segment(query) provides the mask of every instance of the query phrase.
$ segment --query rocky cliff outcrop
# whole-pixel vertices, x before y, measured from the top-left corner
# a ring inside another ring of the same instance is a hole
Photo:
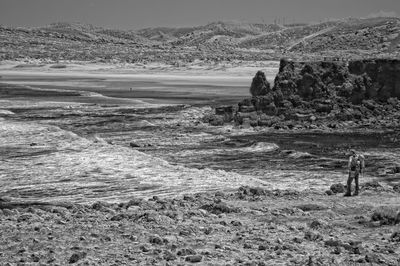
[[[340,121],[349,121],[353,124],[360,125],[367,125],[372,123],[376,120],[389,122],[390,117],[392,127],[399,124],[400,98],[400,60],[381,59],[352,61],[348,62],[335,61],[297,62],[281,59],[279,72],[275,78],[273,89],[268,88],[269,84],[262,72],[258,71],[253,80],[250,91],[253,96],[242,101],[238,104],[237,112],[232,117],[237,124],[247,124],[251,126],[271,126],[287,128],[305,127],[312,128],[323,126],[337,128]]]
[[[284,99],[290,100],[292,96],[300,96],[301,99],[309,102],[317,99],[330,98],[342,98],[354,104],[362,104],[363,101],[370,99],[381,102],[387,102],[388,99],[393,97],[400,98],[400,60],[377,59],[375,60],[365,60],[345,62],[336,61],[330,62],[325,61],[315,62],[294,62],[282,59],[279,72],[275,79],[273,90],[282,94]]]

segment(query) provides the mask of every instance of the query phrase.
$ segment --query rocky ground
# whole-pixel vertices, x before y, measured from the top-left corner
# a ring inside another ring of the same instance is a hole
[[[0,260],[2,265],[186,265],[194,264],[205,265],[400,265],[400,229],[399,188],[382,187],[377,183],[364,184],[360,195],[356,197],[343,197],[343,193],[328,195],[322,192],[283,190],[265,190],[261,188],[241,187],[235,191],[224,191],[213,193],[200,193],[171,198],[154,197],[147,199],[133,198],[128,202],[113,204],[98,202],[90,205],[67,203],[48,204],[35,202],[8,201],[3,198],[0,202]],[[333,192],[341,191],[342,186],[332,186]]]

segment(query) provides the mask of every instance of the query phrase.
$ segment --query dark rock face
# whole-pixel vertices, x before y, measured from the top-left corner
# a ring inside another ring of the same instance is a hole
[[[336,128],[335,122],[356,121],[360,122],[373,117],[381,116],[386,117],[393,116],[400,108],[400,60],[376,59],[345,62],[338,61],[294,62],[283,58],[280,64],[279,72],[275,78],[273,88],[271,88],[263,72],[258,71],[253,79],[250,89],[252,97],[245,99],[238,104],[237,112],[233,114],[233,120],[238,124],[244,124],[254,126],[266,126],[270,127],[279,124],[278,128],[284,128],[288,126],[285,121],[292,120],[317,124],[323,120],[330,119],[329,123],[325,123],[327,127]]]
[[[390,98],[395,97],[400,98],[400,60],[375,59],[377,60],[368,60],[344,62],[301,62],[281,61],[280,71],[276,77],[273,91],[281,91],[285,97],[292,95],[298,95],[307,100],[337,96],[345,98],[353,104],[361,104],[363,100],[372,99],[380,101],[386,101]]]
[[[250,89],[250,92],[252,96],[256,96],[265,95],[270,91],[270,85],[266,78],[265,74],[261,71],[258,71],[253,79]]]
[[[378,59],[380,60],[375,60],[355,61],[349,62],[349,73],[353,75],[357,75],[363,77],[364,84],[368,92],[366,96],[372,98],[377,98],[382,101],[386,101],[392,97],[400,97],[400,60],[392,60]]]

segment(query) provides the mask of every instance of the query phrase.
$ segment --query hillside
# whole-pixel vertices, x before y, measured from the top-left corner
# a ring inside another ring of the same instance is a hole
[[[237,40],[250,36],[257,36],[263,34],[277,31],[282,29],[283,27],[279,25],[259,24],[254,24],[235,22],[224,22],[220,21],[207,24],[207,25],[189,28],[150,28],[141,30],[137,33],[142,36],[151,39],[161,40],[175,44],[188,45],[199,45],[205,42],[210,42],[218,39],[219,38],[227,38],[231,39],[233,43]]]
[[[56,23],[37,28],[16,28],[0,26],[0,60],[8,60],[35,59],[55,61],[67,60],[117,62],[137,62],[160,61],[172,63],[179,61],[190,62],[196,59],[209,61],[232,60],[260,60],[277,59],[282,56],[297,57],[318,57],[327,56],[352,58],[357,57],[373,56],[400,57],[400,20],[396,18],[372,18],[370,19],[352,19],[324,22],[316,24],[281,25],[241,23],[237,22],[215,22],[202,26],[178,28],[149,28],[135,31],[127,30],[107,29],[91,25],[76,23]]]
[[[252,38],[245,39],[240,42],[240,47],[251,48],[261,48],[284,49],[288,47],[292,43],[301,40],[306,37],[310,35],[314,34],[320,31],[337,26],[341,22],[327,22],[313,25],[309,25],[294,27],[284,28],[280,30],[256,36]]]
[[[340,51],[357,50],[371,51],[377,53],[382,53],[386,52],[391,53],[398,53],[400,48],[400,40],[399,36],[400,30],[400,20],[396,18],[375,18],[373,19],[358,19],[350,20],[345,23],[339,23],[328,31],[314,37],[310,39],[300,43],[292,48],[293,51],[308,53],[313,52],[318,52],[326,50]]]

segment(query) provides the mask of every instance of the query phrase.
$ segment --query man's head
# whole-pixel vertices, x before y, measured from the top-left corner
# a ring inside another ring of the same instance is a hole
[[[351,156],[352,156],[356,155],[356,151],[354,149],[350,149],[349,152]]]

